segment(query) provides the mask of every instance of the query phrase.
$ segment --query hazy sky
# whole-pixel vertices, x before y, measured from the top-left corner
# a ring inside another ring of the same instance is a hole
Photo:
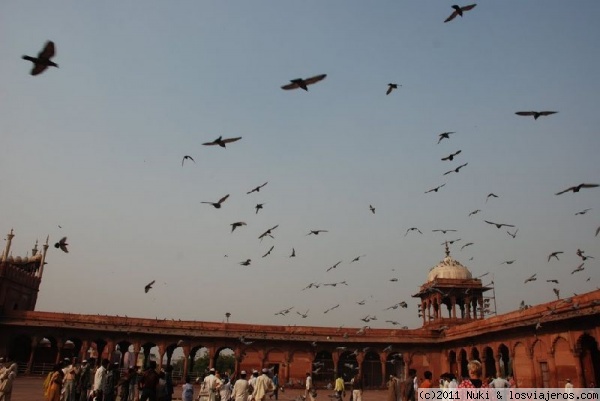
[[[530,305],[555,299],[549,279],[559,279],[562,295],[589,291],[599,287],[600,236],[593,236],[600,223],[600,188],[554,196],[556,192],[581,183],[600,183],[600,51],[600,1],[580,0],[574,6],[558,0],[483,1],[462,17],[444,24],[453,3],[429,0],[359,1],[166,1],[88,2],[5,0],[0,8],[0,235],[14,228],[13,255],[23,256],[49,233],[51,244],[68,235],[69,255],[51,247],[37,303],[37,310],[219,321],[230,311],[232,322],[291,325],[363,326],[362,317],[377,315],[370,327],[393,327],[384,320],[397,320],[412,328],[420,326],[414,295],[430,270],[444,257],[443,240],[461,238],[450,251],[477,276],[489,272],[483,284],[495,279],[498,313],[515,310],[522,299]],[[31,64],[20,56],[35,56],[49,39],[56,43],[58,69],[50,68],[40,76],[30,77]],[[328,77],[305,92],[280,90],[289,80],[325,73]],[[536,120],[514,115],[519,110],[552,110],[560,113]],[[220,136],[243,138],[225,149],[201,145]],[[483,219],[516,225],[516,239]],[[581,263],[576,249],[598,258],[586,261],[584,272],[569,273]],[[301,290],[311,282],[331,283],[346,280],[349,285]],[[227,194],[231,195],[219,210],[200,201],[215,201]],[[273,238],[257,239],[262,232],[277,224]],[[382,311],[405,299],[410,308]],[[452,162],[439,160],[460,149],[462,153]],[[230,224],[238,220],[248,224],[232,233]],[[552,251],[564,251],[559,260],[546,261]],[[403,87],[385,96],[390,81]],[[439,132],[457,133],[437,144]],[[442,174],[468,161],[460,173]],[[143,288],[151,279],[157,283],[147,295]],[[295,307],[286,317],[274,314],[287,307]],[[183,155],[191,155],[197,162],[181,164]],[[432,229],[457,229],[457,233],[433,233]],[[259,193],[245,193],[268,180]],[[312,228],[330,232],[307,237]],[[436,194],[423,192],[445,183]],[[539,280],[522,284],[534,272]],[[323,311],[339,303],[340,307],[324,315]],[[424,234],[405,232],[417,226]],[[257,215],[255,204],[266,203]],[[309,311],[305,320],[295,313]],[[272,255],[261,257],[274,244]],[[248,268],[238,264],[252,258]],[[500,196],[486,201],[489,192]],[[591,207],[586,215],[574,214]]]

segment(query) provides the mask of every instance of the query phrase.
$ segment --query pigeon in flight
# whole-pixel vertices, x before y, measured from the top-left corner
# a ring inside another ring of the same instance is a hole
[[[245,345],[249,345],[253,343],[253,341],[247,341],[244,336],[240,336],[242,337],[239,337],[240,342]]]
[[[577,272],[582,271],[586,268],[584,268],[584,263],[581,264],[575,269],[570,273],[573,274]]]
[[[451,240],[445,242],[440,245],[445,245],[446,243],[446,242],[450,245],[452,245],[452,244],[461,240],[461,238],[453,240]]]
[[[463,16],[463,12],[468,11],[472,9],[477,5],[475,4],[465,6],[461,7],[457,5],[452,5],[453,10],[454,9],[453,13],[449,16],[448,16],[444,22],[445,23],[451,21],[458,16]]]
[[[200,203],[210,204],[214,207],[218,209],[221,208],[221,204],[229,197],[229,194],[226,195],[220,199],[219,200],[219,201],[215,203],[211,202],[202,202]]]
[[[556,258],[556,260],[559,260],[558,256],[556,256],[565,252],[559,251],[555,252],[552,252],[548,257],[548,263],[552,257]]]
[[[249,266],[251,263],[251,259],[246,259],[248,260],[239,263],[240,265],[245,266]]]
[[[300,78],[290,80],[291,83],[283,86],[280,89],[289,90],[300,88],[308,92],[307,86],[318,82],[324,79],[328,74],[323,74],[304,79]]]
[[[461,247],[461,252],[465,247],[475,244],[472,242],[470,242],[466,244]]]
[[[30,61],[34,64],[30,74],[33,76],[41,74],[44,71],[50,66],[58,68],[57,64],[51,61],[51,59],[55,54],[55,46],[53,41],[47,41],[43,49],[39,52],[37,57],[31,57],[26,55],[22,56],[22,59]]]
[[[308,313],[309,311],[308,309],[305,313],[301,313],[298,311],[295,312],[303,318],[307,318],[308,317]]]
[[[514,225],[507,224],[501,223],[495,223],[490,221],[484,220],[487,224],[495,225],[499,230],[502,226],[510,227],[514,227]]]
[[[388,88],[386,92],[386,95],[389,95],[393,90],[398,88],[398,84],[390,83],[388,83]],[[400,86],[402,86],[401,84]]]
[[[585,209],[574,214],[577,215],[583,215],[587,213],[589,211],[593,209],[590,208],[586,208],[588,209]]]
[[[580,191],[583,188],[594,188],[600,186],[599,184],[589,184],[583,183],[578,185],[577,185],[564,190],[557,193],[554,195],[559,195],[569,191],[571,191],[575,193]]]
[[[511,236],[514,239],[516,237],[518,230],[518,229],[513,233],[512,233],[508,231],[507,230],[507,234]]]
[[[450,135],[456,133],[454,132],[444,132],[440,134],[439,135],[438,145],[444,138],[449,139],[449,137]]]
[[[371,205],[369,205],[369,208],[372,213],[375,214],[375,207],[374,207]]]
[[[557,288],[553,288],[553,291],[557,297],[557,299],[560,299],[560,290]]]
[[[517,260],[508,260],[510,261],[505,261],[500,264],[505,264],[509,265],[515,262]]]
[[[438,192],[439,189],[446,185],[445,182],[444,184],[440,185],[425,192],[425,194],[432,192]]]
[[[479,209],[477,209],[469,213],[468,217],[470,217],[470,216],[478,213],[482,211]]]
[[[599,227],[596,229],[595,236],[599,236],[598,235],[600,232],[600,227]]]
[[[456,155],[460,154],[463,151],[459,150],[454,153],[450,154],[450,155],[445,157],[440,160],[444,161],[452,161]]]
[[[208,146],[212,146],[217,145],[221,147],[226,148],[226,144],[234,142],[239,140],[243,137],[239,137],[222,139],[222,136],[219,136],[217,139],[211,142],[203,143],[203,145]]]
[[[540,116],[547,116],[558,113],[559,112],[553,111],[539,111],[541,112],[535,111],[520,111],[515,113],[516,115],[523,116],[533,116],[536,121]]]
[[[367,256],[365,255],[362,255],[355,257],[350,263],[356,262],[360,260],[360,258]]]
[[[306,235],[312,235],[310,234],[318,235],[320,233],[325,232],[329,232],[326,230],[310,230],[310,232]]]
[[[258,186],[250,191],[246,193],[249,194],[250,194],[254,192],[259,192],[261,188],[262,188],[268,184],[268,182],[265,182],[265,183],[259,186]]]
[[[584,255],[584,251],[577,249],[576,254],[578,256],[584,261],[588,259],[588,258],[593,259],[595,258],[591,256],[588,256]]]
[[[148,293],[151,288],[152,290],[152,287],[155,282],[155,280],[152,281],[146,285],[144,289],[146,294],[147,293]]]
[[[232,232],[238,227],[244,226],[247,225],[245,222],[235,222],[229,225],[233,226],[232,227],[231,232]]]
[[[191,156],[187,155],[185,155],[182,160],[183,161],[181,163],[183,168],[184,162],[187,158],[188,159],[195,163],[195,161]]]
[[[338,265],[342,263],[342,261],[339,261],[333,265],[326,270],[326,272],[328,272],[333,269],[337,268]]]
[[[257,204],[255,207],[256,213],[255,213],[256,215],[261,208],[262,210],[265,203],[259,203],[261,204]]]
[[[443,175],[446,175],[452,173],[452,172],[459,173],[459,170],[464,167],[468,165],[468,163],[464,163],[466,164],[463,164],[457,167],[456,169],[445,172]]]
[[[551,280],[546,280],[546,282],[550,282],[552,283],[559,284],[559,281],[555,279],[549,279]]]
[[[455,232],[458,230],[452,229],[434,229],[436,230],[432,230],[432,232],[443,232],[441,233],[446,234],[448,232]]]
[[[296,257],[295,249],[293,247],[291,255],[290,254],[289,258]]]
[[[336,305],[324,311],[324,313],[328,313],[330,311],[335,309],[339,307],[339,304]]]
[[[272,233],[272,231],[276,229],[279,226],[277,225],[271,228],[270,228],[260,235],[260,236],[257,238],[262,240],[265,236],[269,236],[273,238]]]
[[[366,301],[367,300],[363,300],[356,303],[359,305],[365,305]]]
[[[525,285],[526,283],[531,281],[535,281],[537,280],[536,275],[538,274],[534,274],[528,278],[524,281]]]
[[[486,198],[486,202],[484,203],[488,203],[487,202],[491,196],[492,197],[498,198],[498,196],[493,193],[489,193],[491,194],[488,194]]]
[[[68,253],[68,248],[67,250],[68,243],[65,241],[67,241],[67,237],[63,237],[56,243],[54,244],[55,248],[60,248],[63,252]]]
[[[416,227],[412,227],[408,229],[407,230],[405,234],[406,237],[407,235],[410,231],[416,231],[420,234],[422,234],[422,232]]]
[[[274,245],[261,257],[263,258],[271,254],[272,250],[274,249]]]

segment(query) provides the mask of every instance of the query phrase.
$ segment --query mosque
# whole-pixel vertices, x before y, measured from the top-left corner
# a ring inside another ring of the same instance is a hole
[[[567,378],[577,387],[590,387],[600,382],[600,290],[493,316],[489,314],[493,297],[486,296],[493,288],[482,285],[481,278],[474,278],[468,268],[452,258],[447,247],[444,259],[429,271],[425,282],[413,297],[420,299],[419,313],[423,326],[415,329],[373,329],[262,325],[221,322],[166,320],[35,311],[37,295],[44,271],[48,239],[39,252],[37,242],[29,257],[13,257],[10,251],[14,234],[11,230],[0,258],[0,354],[18,362],[20,371],[29,374],[41,374],[64,357],[77,357],[81,360],[99,356],[117,362],[124,368],[132,361],[149,361],[152,348],[156,352],[159,366],[171,363],[174,353],[183,355],[182,376],[198,374],[192,371],[193,362],[202,350],[208,353],[210,367],[214,367],[221,352],[234,353],[235,371],[270,368],[279,374],[280,382],[293,384],[304,378],[306,372],[312,371],[316,383],[331,382],[336,372],[347,378],[357,373],[362,375],[367,388],[381,388],[391,373],[403,378],[410,367],[416,369],[420,377],[428,369],[435,378],[446,372],[465,377],[467,361],[475,359],[482,362],[484,377],[512,375],[519,387],[564,387]]]

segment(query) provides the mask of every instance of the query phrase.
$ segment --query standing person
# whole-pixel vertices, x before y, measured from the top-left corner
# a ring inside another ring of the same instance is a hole
[[[191,382],[190,376],[189,375],[185,377],[185,382],[182,387],[182,401],[193,401],[194,392],[194,388]]]
[[[103,359],[100,367],[96,371],[94,376],[93,391],[94,396],[98,400],[104,400],[103,392],[106,384],[107,368],[109,364],[109,359]]]
[[[5,369],[4,371],[0,376],[0,401],[10,401],[12,392],[13,384],[17,374],[18,369],[18,365],[16,363],[12,363],[9,368]]]
[[[305,391],[305,400],[315,401],[315,398],[313,394],[315,393],[312,377],[310,372],[306,372]]]
[[[430,371],[425,371],[424,374],[424,379],[420,385],[419,388],[432,388],[432,372]]]
[[[416,393],[414,385],[414,379],[417,373],[415,369],[409,369],[407,379],[402,383],[401,388],[401,395],[402,401],[416,401]]]
[[[345,386],[343,378],[341,374],[338,374],[336,379],[335,382],[334,390],[336,394],[338,399],[342,401],[345,396]]]
[[[448,386],[449,389],[453,389],[458,388],[458,383],[456,379],[455,375],[450,373],[448,376],[449,381]]]
[[[125,373],[121,376],[117,385],[119,390],[120,400],[121,401],[128,401],[129,399],[129,394],[131,377],[134,370],[131,366]]]
[[[482,366],[480,362],[476,360],[471,360],[473,361],[468,362],[467,367],[469,378],[462,381],[458,386],[458,388],[487,388],[487,384],[486,384],[481,380],[482,370]]]
[[[204,382],[205,387],[209,393],[209,401],[216,401],[216,396],[220,389],[222,382],[215,374],[216,372],[214,368],[209,369],[209,375],[205,377]]]
[[[229,401],[231,397],[232,391],[232,385],[229,379],[229,375],[225,375],[223,379],[222,378],[223,383],[220,388],[219,392],[221,401]]]
[[[156,361],[150,361],[147,368],[143,373],[139,381],[138,386],[140,389],[140,396],[139,401],[144,401],[148,400],[153,401],[157,401],[157,390],[159,382],[159,376],[156,370]]]
[[[352,382],[352,397],[353,401],[362,401],[363,386],[363,382],[361,376],[358,374],[356,374]]]
[[[64,375],[61,364],[55,364],[50,380],[46,396],[46,401],[60,401],[60,397],[62,388]]]
[[[89,396],[89,392],[92,387],[92,375],[91,368],[87,360],[83,359],[76,386],[79,393],[79,401],[87,401]]]
[[[573,384],[572,384],[570,379],[566,379],[565,389],[565,393],[566,393],[570,394],[574,392],[574,388]]]
[[[130,378],[129,395],[129,400],[121,400],[124,401],[135,401],[139,399],[136,395],[136,391],[138,387],[138,382],[140,378],[140,374],[139,370],[140,368],[136,366],[130,366],[130,369],[133,369],[133,371]]]
[[[269,369],[263,368],[262,370],[262,374],[257,378],[253,387],[254,387],[252,395],[254,401],[264,401],[267,393],[274,391],[274,385],[272,381],[267,374]]]
[[[242,370],[240,373],[240,378],[235,381],[232,392],[232,399],[235,401],[247,401],[249,393],[249,383],[246,379],[247,376],[246,371]]]
[[[103,389],[103,394],[104,398],[103,401],[115,401],[115,390],[116,384],[115,380],[116,378],[115,371],[116,369],[114,364],[110,364],[107,371],[106,378]]]
[[[394,375],[390,375],[389,380],[387,384],[388,390],[388,394],[387,401],[398,401],[400,397],[399,391],[400,389],[399,379],[397,379]]]
[[[173,367],[172,365],[167,365],[165,368],[165,394],[166,392],[165,400],[168,401],[172,401],[172,397],[174,392],[173,383],[173,379],[172,375]],[[226,401],[228,400],[223,400]]]
[[[276,373],[273,374],[272,380],[275,387],[275,389],[273,393],[273,395],[275,398],[275,400],[278,400],[279,385],[279,381],[278,374]]]

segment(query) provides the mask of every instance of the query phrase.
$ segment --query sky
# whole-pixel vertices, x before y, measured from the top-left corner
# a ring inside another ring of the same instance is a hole
[[[600,187],[555,196],[556,192],[583,183],[600,183],[600,112],[600,54],[598,50],[600,1],[582,0],[566,9],[564,0],[480,1],[474,9],[446,24],[453,2],[421,0],[241,1],[166,1],[90,2],[6,0],[0,4],[0,235],[15,230],[11,254],[23,256],[49,235],[51,245],[67,235],[69,254],[50,247],[35,310],[221,322],[229,311],[233,323],[362,327],[365,315],[378,317],[369,327],[393,327],[387,319],[418,329],[417,300],[411,297],[427,279],[427,272],[444,258],[444,240],[462,239],[451,246],[451,255],[487,284],[494,280],[497,313],[513,312],[522,300],[532,305],[556,299],[552,288],[559,288],[563,296],[595,290],[600,284],[600,237],[594,235],[600,223]],[[32,65],[20,56],[35,56],[49,39],[56,43],[55,67],[36,77],[29,75]],[[281,90],[291,80],[327,73],[327,78],[305,90]],[[243,137],[225,148],[201,145],[218,137]],[[515,115],[515,111],[559,111],[537,120]],[[576,249],[598,258],[586,260],[584,271],[570,274],[581,262]],[[515,238],[483,220],[514,225]],[[307,284],[342,282],[349,284],[306,289]],[[214,202],[229,193],[220,210],[202,202]],[[438,135],[446,130],[457,132],[438,144]],[[387,83],[397,83],[399,88],[386,96]],[[257,238],[274,225],[273,238]],[[409,308],[384,309],[405,300]],[[560,260],[546,260],[553,251],[561,251]],[[453,162],[440,159],[461,149]],[[232,233],[230,223],[247,222]],[[524,280],[536,272],[538,280],[524,284]],[[157,281],[147,294],[143,288],[151,280]],[[442,174],[468,162],[458,173]],[[261,192],[246,193],[267,181]],[[264,208],[255,214],[255,204],[264,202]],[[433,229],[456,229],[445,235]],[[328,230],[315,237],[310,230]],[[293,307],[287,316],[275,313]],[[424,192],[445,183],[437,192]],[[250,267],[239,263],[251,258]]]

